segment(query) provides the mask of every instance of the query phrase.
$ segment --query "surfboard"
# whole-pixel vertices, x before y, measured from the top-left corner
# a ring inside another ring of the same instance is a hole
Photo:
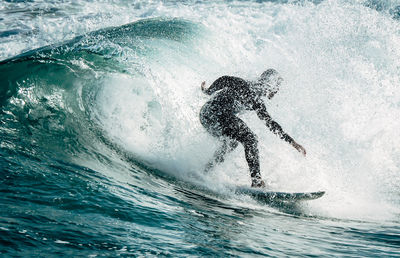
[[[248,195],[258,200],[266,202],[272,202],[276,201],[287,202],[304,201],[309,200],[313,200],[317,199],[321,197],[325,194],[325,191],[309,192],[280,192],[268,191],[264,189],[260,188],[254,188],[242,186],[237,187],[235,192],[238,194],[243,194]]]

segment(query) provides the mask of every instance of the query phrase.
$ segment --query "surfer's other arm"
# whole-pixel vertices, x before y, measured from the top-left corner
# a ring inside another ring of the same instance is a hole
[[[231,87],[237,83],[236,81],[241,79],[231,76],[222,76],[213,82],[210,86],[211,87],[206,88],[205,82],[204,80],[201,84],[201,89],[205,94],[212,95],[213,93],[226,87]]]
[[[282,128],[278,123],[274,121],[268,113],[265,106],[262,102],[257,102],[259,103],[255,103],[254,108],[256,111],[259,118],[264,121],[266,125],[274,134],[278,135],[278,137],[284,140],[293,146],[294,148],[305,156],[306,154],[306,150],[291,137],[286,133],[284,132]]]

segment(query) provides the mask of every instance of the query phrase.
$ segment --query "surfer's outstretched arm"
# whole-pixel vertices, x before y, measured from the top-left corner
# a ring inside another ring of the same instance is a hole
[[[284,140],[290,144],[297,150],[303,154],[305,157],[306,153],[306,150],[291,137],[286,133],[284,132],[282,128],[278,123],[274,121],[268,113],[264,104],[260,102],[261,103],[256,103],[254,107],[256,111],[259,118],[264,121],[267,127],[275,134],[279,136],[279,138],[283,139]]]

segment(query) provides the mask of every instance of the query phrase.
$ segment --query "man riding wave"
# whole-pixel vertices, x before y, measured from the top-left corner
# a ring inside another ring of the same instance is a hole
[[[271,100],[279,90],[280,85],[283,80],[277,71],[273,69],[269,69],[261,74],[260,78],[256,81],[247,81],[238,77],[228,76],[223,76],[214,81],[210,87],[206,88],[205,82],[202,82],[201,88],[204,93],[209,95],[213,95],[211,99],[202,106],[200,113],[200,119],[201,123],[210,134],[222,140],[222,146],[215,153],[212,160],[206,166],[205,171],[209,171],[214,165],[223,162],[225,154],[233,150],[241,143],[244,147],[246,160],[248,164],[252,181],[251,187],[265,187],[265,184],[261,177],[258,146],[258,141],[256,136],[245,123],[237,116],[239,112],[246,110],[255,111],[259,117],[271,131],[282,139],[290,144],[305,156],[307,151],[300,145],[295,140],[282,130],[281,126],[271,118],[267,111],[266,107],[262,98],[267,96]]]

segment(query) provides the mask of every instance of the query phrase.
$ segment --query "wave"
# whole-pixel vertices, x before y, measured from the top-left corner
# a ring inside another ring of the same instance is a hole
[[[149,52],[154,50],[148,42],[156,40],[177,41],[184,41],[190,36],[194,26],[186,21],[174,19],[151,19],[137,22],[114,28],[109,28],[90,33],[61,44],[52,45],[33,50],[0,62],[0,82],[2,86],[0,90],[0,102],[3,118],[8,129],[12,127],[25,128],[19,137],[37,137],[41,135],[45,148],[55,148],[58,153],[80,151],[88,148],[100,134],[99,122],[93,114],[97,96],[105,86],[104,82],[110,74],[127,75],[134,77],[146,76],[143,66],[138,60],[149,57]],[[135,59],[127,65],[125,61],[127,55],[134,55]],[[70,139],[75,139],[71,146]],[[26,133],[26,130],[36,132]]]
[[[396,150],[398,125],[399,97],[395,89],[399,79],[397,71],[399,53],[396,49],[398,40],[397,21],[364,5],[324,1],[320,3],[289,4],[285,5],[268,2],[249,3],[244,14],[238,1],[227,8],[224,3],[182,8],[179,19],[147,19],[125,25],[100,30],[77,37],[70,41],[33,50],[1,62],[0,67],[2,132],[12,148],[20,141],[40,149],[33,155],[60,156],[67,160],[80,158],[80,165],[92,167],[95,160],[106,166],[118,166],[116,159],[122,158],[130,164],[142,167],[141,173],[171,176],[187,182],[195,182],[222,193],[225,185],[249,184],[249,177],[241,148],[230,155],[228,160],[207,177],[200,173],[219,142],[208,135],[198,123],[198,111],[206,100],[199,90],[199,82],[205,80],[209,83],[225,73],[253,79],[270,66],[277,68],[285,78],[286,85],[272,103],[268,103],[270,112],[286,131],[306,147],[310,157],[304,159],[282,142],[270,135],[256,117],[247,114],[243,117],[260,137],[261,166],[273,189],[292,191],[305,191],[326,190],[328,194],[323,204],[317,202],[311,209],[339,216],[353,216],[353,207],[358,207],[362,216],[367,216],[384,199],[389,210],[397,205],[399,180],[397,175],[400,159]],[[199,13],[204,16],[198,18],[188,18]],[[204,14],[201,8],[208,8]]]

